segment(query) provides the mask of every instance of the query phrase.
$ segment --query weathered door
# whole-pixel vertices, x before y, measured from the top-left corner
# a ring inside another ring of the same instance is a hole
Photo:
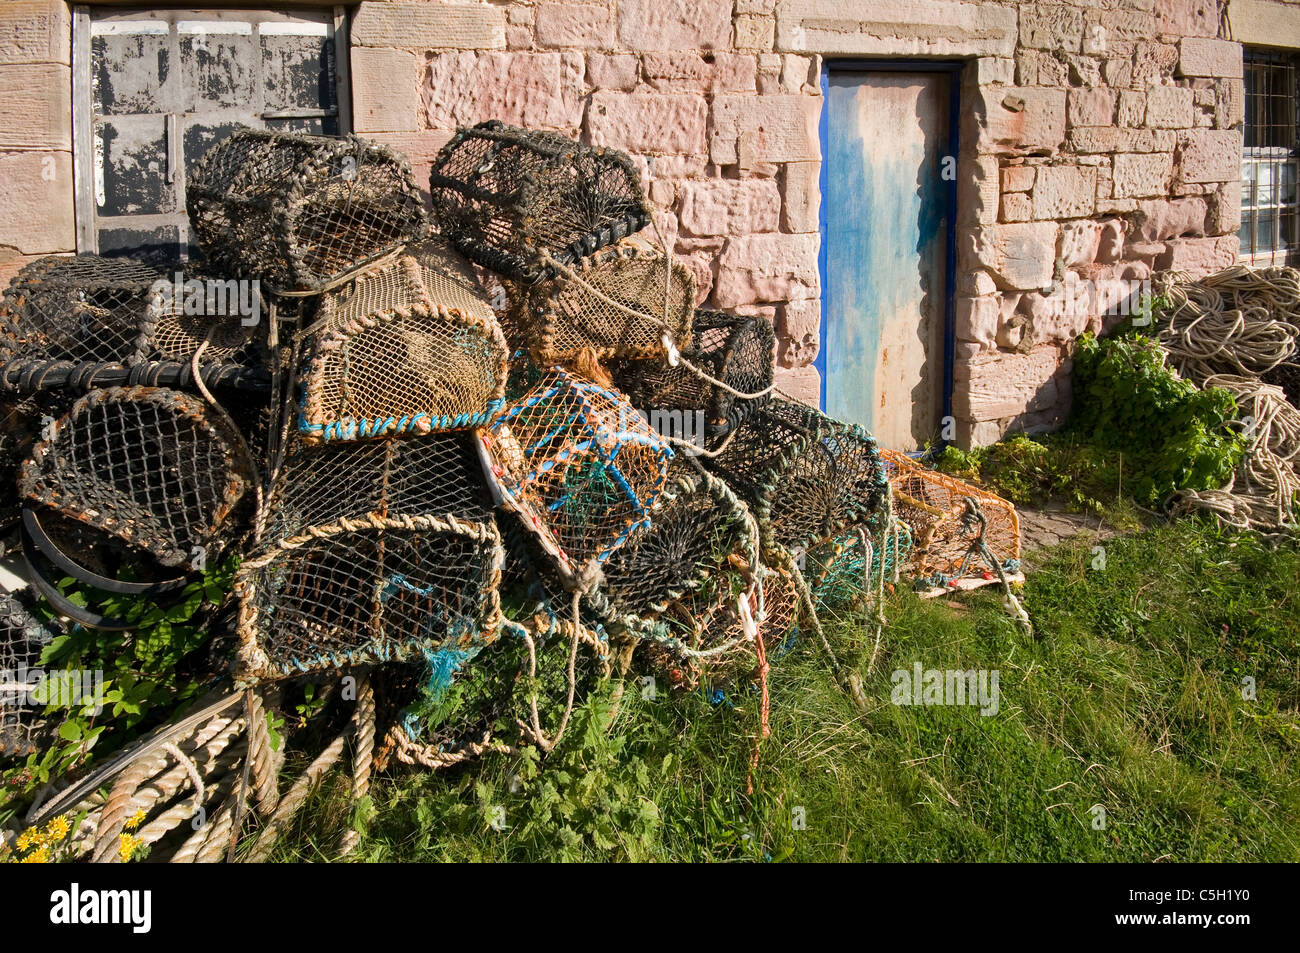
[[[185,208],[185,168],[241,124],[261,128],[333,134],[346,130],[346,84],[340,83],[335,29],[343,14],[332,7],[294,9],[283,12],[252,10],[131,10],[78,7],[74,40],[74,130],[77,150],[78,242],[79,251],[122,252],[173,260],[188,251],[188,224]]]
[[[830,71],[826,99],[825,254],[823,338],[825,403],[828,414],[863,424],[885,446],[909,451],[940,435],[944,392],[949,206],[955,175],[949,151],[953,76],[946,72]]]

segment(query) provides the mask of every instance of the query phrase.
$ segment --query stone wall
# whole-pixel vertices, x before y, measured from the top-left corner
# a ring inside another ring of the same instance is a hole
[[[643,171],[663,232],[698,273],[701,303],[767,316],[776,324],[781,387],[815,403],[820,384],[815,367],[820,313],[817,265],[820,81],[822,56],[964,57],[962,146],[959,161],[957,336],[954,409],[960,443],[987,443],[1012,430],[1057,427],[1069,408],[1069,345],[1084,329],[1099,329],[1108,299],[1161,268],[1208,272],[1236,260],[1242,115],[1241,47],[1219,38],[1219,13],[1214,0],[1046,0],[1031,4],[907,0],[553,0],[488,4],[380,1],[361,4],[352,26],[355,127],[407,151],[422,172],[456,126],[492,117],[559,131],[630,151]]]
[[[1224,39],[1217,0],[985,0],[372,0],[353,7],[351,69],[354,128],[407,152],[421,176],[456,126],[493,118],[554,130],[630,151],[642,171],[665,235],[698,273],[701,303],[763,315],[777,326],[780,386],[815,403],[820,383],[814,366],[820,320],[818,267],[820,73],[824,56],[961,58],[963,124],[958,169],[955,408],[961,443],[987,443],[1010,430],[1055,427],[1069,408],[1069,344],[1082,330],[1103,324],[1095,288],[1109,281],[1141,281],[1160,268],[1207,271],[1235,261],[1243,104],[1241,47]],[[15,0],[0,5],[0,100],[7,108],[0,139],[0,281],[32,256],[74,248],[68,5],[57,0]],[[1299,44],[1297,0],[1233,0],[1230,9],[1250,41]]]
[[[0,106],[4,109],[0,128],[0,288],[26,263],[42,255],[75,250],[74,193],[71,146],[70,14],[68,5],[58,0],[11,0],[0,5]]]

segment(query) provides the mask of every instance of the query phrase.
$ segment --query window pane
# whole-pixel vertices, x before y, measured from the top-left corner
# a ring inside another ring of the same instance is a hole
[[[1271,251],[1276,248],[1276,241],[1275,234],[1278,224],[1276,211],[1265,210],[1257,213],[1255,228],[1255,241],[1254,248],[1257,253]]]

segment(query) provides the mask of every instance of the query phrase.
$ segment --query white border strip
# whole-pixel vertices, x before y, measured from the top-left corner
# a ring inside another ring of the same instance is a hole
[[[332,25],[328,23],[270,21],[259,23],[259,33],[264,36],[274,35],[315,36],[328,37],[332,32]]]
[[[133,34],[166,35],[169,31],[169,25],[166,21],[152,20],[117,20],[115,21],[92,21],[90,28],[91,35],[129,35]]]
[[[252,35],[252,25],[246,22],[211,20],[182,20],[177,22],[177,30],[179,34],[198,34]]]

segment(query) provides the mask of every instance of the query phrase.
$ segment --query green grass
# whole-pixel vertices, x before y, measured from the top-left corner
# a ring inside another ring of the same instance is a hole
[[[607,691],[587,700],[560,748],[546,760],[498,754],[457,772],[382,777],[356,814],[365,832],[356,857],[371,860],[591,860],[1216,861],[1300,861],[1300,553],[1294,545],[1275,549],[1195,523],[1181,523],[1106,542],[1106,568],[1097,571],[1089,542],[1070,543],[1031,561],[1025,601],[1037,628],[1033,639],[1015,627],[992,590],[963,596],[960,610],[900,592],[891,598],[881,656],[866,682],[870,708],[862,712],[836,687],[807,637],[772,665],[771,736],[764,743],[753,796],[745,795],[749,756],[758,721],[757,696],[739,692],[732,707],[710,704],[698,695],[643,700],[630,689],[614,711]],[[992,718],[965,707],[901,707],[890,704],[890,673],[919,661],[924,668],[998,669],[1002,707]],[[281,859],[328,859],[349,816],[341,773],[320,792],[278,852]],[[847,649],[863,631],[859,620],[831,620],[839,644]],[[1242,698],[1242,678],[1256,679],[1256,700]],[[794,809],[803,808],[807,829],[791,830]],[[1096,804],[1107,812],[1104,831],[1092,825]],[[504,831],[489,826],[494,807],[503,810]]]

